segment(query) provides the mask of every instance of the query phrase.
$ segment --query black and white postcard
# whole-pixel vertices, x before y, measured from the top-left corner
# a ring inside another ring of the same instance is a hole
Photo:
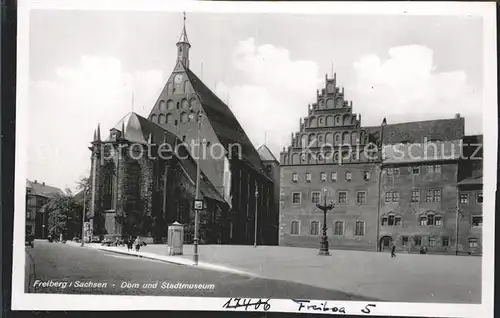
[[[13,310],[189,310],[312,313],[390,316],[493,317],[493,266],[497,139],[496,19],[495,3],[309,2],[73,1],[37,1],[19,0],[16,152],[12,303]]]

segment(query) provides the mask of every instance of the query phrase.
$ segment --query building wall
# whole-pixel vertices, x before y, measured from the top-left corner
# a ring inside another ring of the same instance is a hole
[[[457,162],[445,163],[437,163],[442,168],[440,173],[429,173],[427,168],[429,163],[423,164],[401,165],[384,168],[382,180],[381,207],[380,232],[379,239],[385,236],[391,237],[392,241],[400,251],[418,252],[420,246],[427,246],[429,252],[455,252],[455,244],[456,213],[457,201]],[[429,215],[442,216],[442,225],[420,225],[420,218]],[[436,189],[441,191],[439,202],[426,202],[426,190]],[[401,217],[401,225],[382,225],[382,218],[391,216]],[[386,202],[386,192],[398,191],[399,197],[398,202]],[[413,189],[419,192],[419,202],[411,202]],[[400,173],[389,173],[388,169],[398,168]],[[435,239],[435,246],[430,246],[430,237]],[[421,238],[421,245],[417,246],[415,238]],[[409,239],[406,245],[402,242],[404,237]],[[418,173],[413,174],[413,168],[418,168]]]
[[[479,203],[477,199],[478,194],[482,194],[482,186],[476,185],[471,186],[464,186],[460,187],[460,193],[468,195],[468,201],[466,202],[461,200],[460,207],[463,215],[459,217],[459,244],[458,249],[461,253],[482,254],[482,225],[478,226],[473,224],[473,217],[478,216],[483,216],[482,203]],[[473,243],[469,240],[473,240],[477,240],[477,247],[473,246]]]
[[[320,204],[324,203],[323,189],[327,189],[327,204],[330,200],[335,202],[335,208],[327,214],[327,223],[330,248],[344,248],[376,250],[376,227],[378,191],[377,182],[379,169],[377,164],[365,164],[325,165],[288,166],[281,166],[281,188],[282,198],[280,222],[281,233],[280,238],[280,245],[287,246],[319,247],[324,219],[323,213],[312,201],[312,191],[320,192]],[[355,228],[357,220],[364,222],[364,235],[355,236]],[[343,222],[343,234],[334,236],[334,224],[338,221]],[[317,235],[311,235],[311,221],[318,221],[321,229]],[[357,192],[366,192],[366,201],[363,205],[356,202]],[[291,234],[292,221],[298,221],[300,225],[299,235]],[[339,204],[339,194],[342,190],[347,192],[347,204]],[[293,193],[301,193],[301,204],[292,203]],[[370,176],[368,181],[363,179],[364,171],[369,172]],[[332,181],[331,176],[332,171],[337,173],[337,181]],[[345,175],[349,171],[352,175],[351,181],[346,181]],[[311,183],[305,180],[306,173],[311,173]],[[292,181],[294,172],[298,174],[299,178],[297,182]],[[321,181],[320,176],[322,172],[326,173],[326,181]]]

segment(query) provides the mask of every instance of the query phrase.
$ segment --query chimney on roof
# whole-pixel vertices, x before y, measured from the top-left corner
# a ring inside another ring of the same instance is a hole
[[[456,113],[455,116],[456,120],[457,119],[461,118],[461,114],[460,113]]]
[[[34,180],[34,183],[37,184],[37,180]]]
[[[42,182],[42,186],[45,186],[45,182]]]

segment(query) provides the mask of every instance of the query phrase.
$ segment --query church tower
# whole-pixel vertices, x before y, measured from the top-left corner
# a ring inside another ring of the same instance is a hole
[[[178,60],[182,63],[185,68],[189,68],[189,50],[191,46],[188,40],[188,39],[186,31],[186,16],[184,12],[184,23],[182,32],[178,42],[176,44],[178,49],[177,52],[178,56]]]

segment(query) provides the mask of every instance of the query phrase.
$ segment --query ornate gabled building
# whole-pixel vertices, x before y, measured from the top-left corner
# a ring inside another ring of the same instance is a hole
[[[200,159],[188,163],[174,159],[167,163],[141,162],[136,162],[132,175],[147,173],[148,177],[135,180],[143,183],[140,191],[133,186],[120,186],[120,180],[129,178],[130,172],[123,172],[120,178],[120,167],[116,161],[110,169],[118,172],[117,181],[99,178],[96,189],[103,184],[117,184],[112,196],[101,191],[96,196],[94,216],[105,211],[110,211],[102,222],[106,232],[120,232],[113,225],[117,218],[131,211],[149,213],[158,220],[158,215],[162,215],[162,221],[159,232],[166,231],[166,226],[175,220],[187,224],[192,221],[192,196],[178,194],[179,191],[188,193],[192,190],[182,189],[182,185],[188,185],[193,182],[180,183],[180,179],[170,179],[168,170],[176,166],[178,171],[186,171],[185,178],[195,180],[196,176],[189,173],[188,167],[199,163],[206,189],[210,188],[210,195],[204,192],[204,197],[211,199],[213,210],[208,218],[220,229],[222,238],[216,242],[239,244],[253,244],[257,233],[257,243],[275,245],[278,241],[278,216],[276,187],[280,180],[276,179],[276,168],[270,170],[258,153],[229,107],[221,100],[189,69],[189,52],[191,47],[184,24],[177,46],[177,60],[174,68],[147,119],[134,114],[129,115],[123,129],[119,122],[110,135],[125,136],[118,139],[128,143],[137,142],[146,145],[152,144],[148,141],[150,133],[154,144],[161,143],[164,133],[174,140],[170,144],[185,144],[183,148],[191,158]],[[132,202],[138,201],[130,198],[141,196],[143,201],[138,205],[127,205],[119,192],[122,187],[136,189],[125,196]],[[161,182],[167,182],[167,187],[173,187],[165,193]],[[144,201],[144,194],[152,195],[153,199],[149,201]],[[158,202],[167,202],[167,207],[162,207]],[[176,198],[184,197],[182,205]],[[107,195],[108,201],[98,201]],[[257,231],[255,231],[255,218],[257,218]],[[124,214],[119,212],[122,203]],[[132,125],[128,134],[126,128]],[[162,176],[167,173],[167,181]],[[200,138],[201,148],[197,146]]]
[[[385,118],[379,127],[362,127],[361,116],[352,113],[352,103],[345,100],[343,90],[338,88],[335,75],[330,79],[325,77],[325,88],[318,91],[315,103],[308,107],[308,116],[300,120],[300,130],[292,135],[290,146],[280,153],[281,187],[280,210],[280,245],[312,247],[319,247],[322,232],[323,212],[316,207],[316,203],[323,202],[324,196],[335,203],[335,208],[327,216],[328,235],[331,248],[340,249],[384,250],[395,244],[398,250],[417,253],[425,245],[430,253],[481,253],[482,197],[481,179],[478,175],[482,176],[482,160],[474,160],[463,156],[464,146],[475,136],[464,136],[465,120],[458,114],[451,119],[389,124]]]

